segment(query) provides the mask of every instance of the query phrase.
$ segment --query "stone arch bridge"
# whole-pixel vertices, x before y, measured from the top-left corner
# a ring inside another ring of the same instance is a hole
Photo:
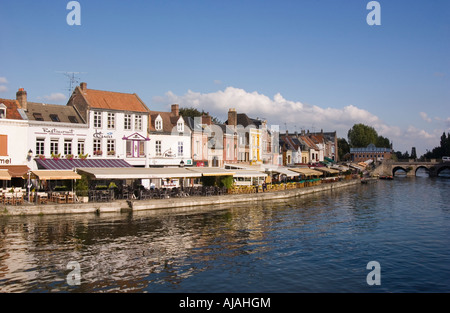
[[[374,170],[374,175],[380,175],[389,176],[394,175],[396,171],[400,170],[404,170],[408,176],[415,176],[417,171],[422,168],[426,169],[429,173],[429,177],[437,177],[442,170],[446,169],[450,169],[450,162],[437,162],[433,160],[429,162],[426,162],[410,160],[409,162],[395,162],[392,160],[386,160]]]

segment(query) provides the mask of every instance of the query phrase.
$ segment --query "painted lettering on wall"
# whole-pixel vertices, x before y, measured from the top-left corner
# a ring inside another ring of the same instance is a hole
[[[72,135],[74,134],[74,130],[73,129],[69,130],[59,130],[55,128],[52,129],[48,128],[42,128],[44,133],[48,134],[57,135]]]
[[[12,159],[10,158],[0,158],[0,164],[5,164],[7,165],[12,163]]]
[[[99,131],[96,130],[96,131],[93,135],[94,138],[98,138],[100,139],[102,138],[111,139],[113,138],[113,134],[112,132],[106,133],[108,134],[103,134],[103,132]]]

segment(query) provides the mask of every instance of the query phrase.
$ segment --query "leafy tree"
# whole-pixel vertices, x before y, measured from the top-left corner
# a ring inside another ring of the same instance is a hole
[[[179,114],[184,117],[189,117],[193,118],[198,117],[205,115],[209,115],[209,113],[204,111],[203,108],[201,112],[197,109],[192,107],[189,108],[180,108],[179,110]],[[216,124],[220,124],[222,122],[216,117],[211,117],[211,121]]]
[[[338,138],[338,154],[339,160],[343,160],[344,156],[348,153],[350,152],[350,147],[346,139],[342,138]]]
[[[360,123],[361,124],[355,124],[348,132],[348,138],[350,147],[366,147],[370,144],[377,144],[378,135],[376,131],[373,127],[365,125]]]
[[[440,146],[433,148],[432,151],[427,151],[422,157],[422,158],[429,159],[439,159],[443,157],[444,156],[450,156],[450,133],[445,134],[445,131],[441,137],[440,144]]]
[[[377,131],[373,127],[369,126],[360,123],[354,125],[348,132],[348,138],[349,142],[348,143],[350,147],[366,147],[370,144],[374,144],[376,147],[385,148],[391,148],[392,144],[388,138],[378,135]]]

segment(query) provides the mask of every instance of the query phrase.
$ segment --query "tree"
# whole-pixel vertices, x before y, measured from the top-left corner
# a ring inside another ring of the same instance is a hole
[[[209,113],[204,111],[203,108],[201,112],[197,109],[192,107],[189,108],[180,108],[179,110],[179,114],[184,117],[192,117],[190,118],[200,117],[204,115],[209,115]],[[211,117],[211,121],[216,124],[220,124],[221,122],[218,118],[214,117]]]
[[[440,146],[436,147],[431,151],[426,150],[428,151],[422,156],[422,158],[427,159],[438,159],[443,157],[444,156],[450,156],[450,134],[449,132],[446,136],[445,131],[441,137],[440,144]]]
[[[338,138],[338,154],[339,160],[343,160],[345,155],[350,152],[350,147],[347,141],[343,138]]]
[[[366,147],[370,144],[376,144],[378,139],[378,135],[376,131],[373,127],[365,125],[360,123],[361,124],[355,124],[348,132],[348,139],[350,147]]]

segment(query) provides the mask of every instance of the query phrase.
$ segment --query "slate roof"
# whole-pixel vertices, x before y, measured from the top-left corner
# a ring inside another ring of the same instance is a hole
[[[84,123],[83,119],[78,113],[74,107],[70,106],[50,104],[31,102],[27,102],[27,108],[26,115],[30,121],[45,121],[50,122],[73,123]]]

